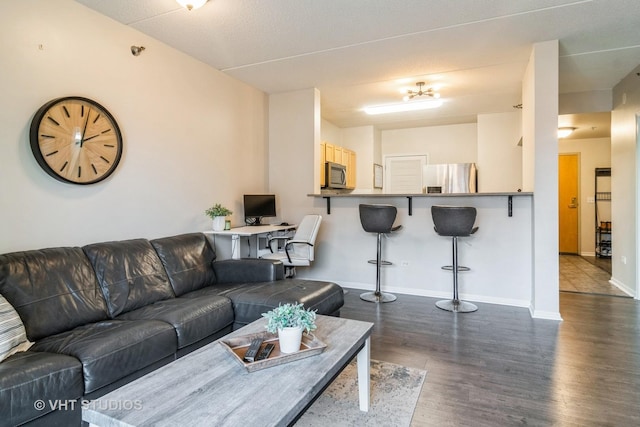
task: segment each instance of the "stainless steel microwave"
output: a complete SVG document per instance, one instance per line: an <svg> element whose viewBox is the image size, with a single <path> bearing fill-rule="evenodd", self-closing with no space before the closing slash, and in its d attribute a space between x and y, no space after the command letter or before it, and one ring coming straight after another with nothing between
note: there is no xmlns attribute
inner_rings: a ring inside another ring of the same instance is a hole
<svg viewBox="0 0 640 427"><path fill-rule="evenodd" d="M325 179L324 188L330 188L339 189L346 188L346 166L337 163L331 162L325 162Z"/></svg>

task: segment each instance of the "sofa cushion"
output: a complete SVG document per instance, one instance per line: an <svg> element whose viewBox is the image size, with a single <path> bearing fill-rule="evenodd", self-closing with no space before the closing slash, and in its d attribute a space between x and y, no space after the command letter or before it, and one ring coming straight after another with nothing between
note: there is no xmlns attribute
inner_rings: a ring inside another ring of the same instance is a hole
<svg viewBox="0 0 640 427"><path fill-rule="evenodd" d="M125 241L100 243L84 246L83 249L92 264L100 286L106 299L109 313L112 317L142 307L160 300L171 298L175 296L161 262L149 241L142 239L134 239Z"/></svg>
<svg viewBox="0 0 640 427"><path fill-rule="evenodd" d="M53 410L52 406L55 402L79 399L83 394L82 365L77 359L65 355L27 351L14 354L0 364L0 419L0 426L13 426L21 424L42 416ZM44 402L44 408L38 410L36 401Z"/></svg>
<svg viewBox="0 0 640 427"><path fill-rule="evenodd" d="M214 287L206 288L184 295L183 298L198 298L204 295L213 293L225 296L232 300L234 311L234 330L242 326L261 318L262 313L269 311L281 304L298 302L303 304L307 309L316 310L318 314L329 315L338 312L344 304L344 296L343 289L335 283L297 279L288 279L275 282L270 282L239 284L219 284Z"/></svg>
<svg viewBox="0 0 640 427"><path fill-rule="evenodd" d="M217 256L203 233L192 233L175 236L152 240L151 244L155 249L163 265L168 276L175 295L179 296L215 283L216 278L211 264Z"/></svg>
<svg viewBox="0 0 640 427"><path fill-rule="evenodd" d="M23 323L18 314L8 301L0 294L0 361L4 360L8 356L15 353L15 349L19 348L20 344L27 342L26 334Z"/></svg>
<svg viewBox="0 0 640 427"><path fill-rule="evenodd" d="M228 298L216 295L202 295L202 298L194 299L177 298L161 301L121 315L118 319L128 320L153 319L165 321L173 326L177 335L179 349L186 347L208 337L225 328L232 325L234 320L233 308L231 302Z"/></svg>
<svg viewBox="0 0 640 427"><path fill-rule="evenodd" d="M245 258L243 259L230 259L212 262L212 265L216 275L217 282L222 284L227 283L238 283L263 282L280 280L284 280L284 266L282 262L278 260L264 259L253 259Z"/></svg>
<svg viewBox="0 0 640 427"><path fill-rule="evenodd" d="M34 344L31 350L64 354L75 357L81 362L84 382L84 393L88 394L174 354L177 350L176 335L172 326L165 322L152 320L127 321L121 320L107 320L78 327L71 331L45 338Z"/></svg>
<svg viewBox="0 0 640 427"><path fill-rule="evenodd" d="M11 304L19 314L25 326L27 337L32 341L72 329L77 326L108 318L104 298L96 280L93 268L80 248L53 248L0 255L0 292Z"/></svg>

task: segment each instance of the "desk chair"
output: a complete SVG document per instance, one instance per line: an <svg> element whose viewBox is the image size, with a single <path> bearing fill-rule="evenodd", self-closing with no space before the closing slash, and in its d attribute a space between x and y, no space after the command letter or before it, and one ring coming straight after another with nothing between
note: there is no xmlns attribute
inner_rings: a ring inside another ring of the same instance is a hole
<svg viewBox="0 0 640 427"><path fill-rule="evenodd" d="M285 267L285 277L291 278L295 276L295 267L300 266L309 266L314 259L314 245L322 219L322 215L306 215L302 220L297 228L293 238L282 236L275 236L270 238L267 243L271 253L262 256L262 258L282 261ZM272 243L275 241L284 241L284 252L274 252Z"/></svg>
<svg viewBox="0 0 640 427"><path fill-rule="evenodd" d="M453 265L449 266L443 266L442 269L451 270L453 274L453 298L450 300L444 300L436 302L436 306L441 309L454 312L473 312L478 309L476 305L468 302L459 300L458 291L458 271L469 271L469 268L458 264L458 237L467 237L475 233L479 228L474 226L477 213L475 207L443 206L432 206L431 211L436 233L442 236L452 237L452 255Z"/></svg>

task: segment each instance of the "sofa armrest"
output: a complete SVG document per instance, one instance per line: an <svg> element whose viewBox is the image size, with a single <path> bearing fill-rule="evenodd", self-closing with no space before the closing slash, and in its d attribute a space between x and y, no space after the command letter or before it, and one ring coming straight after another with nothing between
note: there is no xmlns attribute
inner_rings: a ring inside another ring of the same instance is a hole
<svg viewBox="0 0 640 427"><path fill-rule="evenodd" d="M213 261L212 265L216 275L217 283L237 283L260 282L284 280L284 266L282 262L278 260L260 259L247 259L232 259L217 261Z"/></svg>

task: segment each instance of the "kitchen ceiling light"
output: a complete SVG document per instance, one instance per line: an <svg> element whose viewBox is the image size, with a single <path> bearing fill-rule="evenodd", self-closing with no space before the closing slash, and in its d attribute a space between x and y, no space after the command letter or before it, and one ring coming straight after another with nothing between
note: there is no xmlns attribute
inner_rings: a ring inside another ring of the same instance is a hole
<svg viewBox="0 0 640 427"><path fill-rule="evenodd" d="M440 98L440 94L436 92L431 87L423 90L423 86L425 85L425 82L417 82L418 90L416 91L408 90L406 95L403 98L404 101L407 101L416 97L421 96L425 96L431 98L436 99Z"/></svg>
<svg viewBox="0 0 640 427"><path fill-rule="evenodd" d="M565 138L569 136L576 128L574 127L560 127L562 128L558 128L558 133L557 137L560 138Z"/></svg>
<svg viewBox="0 0 640 427"><path fill-rule="evenodd" d="M367 114L372 115L401 112L415 111L440 107L443 103L443 101L439 99L433 99L431 100L420 101L405 103L392 104L369 107L364 108L364 110Z"/></svg>
<svg viewBox="0 0 640 427"><path fill-rule="evenodd" d="M190 11L193 9L197 9L203 6L208 0L176 0L178 4L179 4Z"/></svg>

